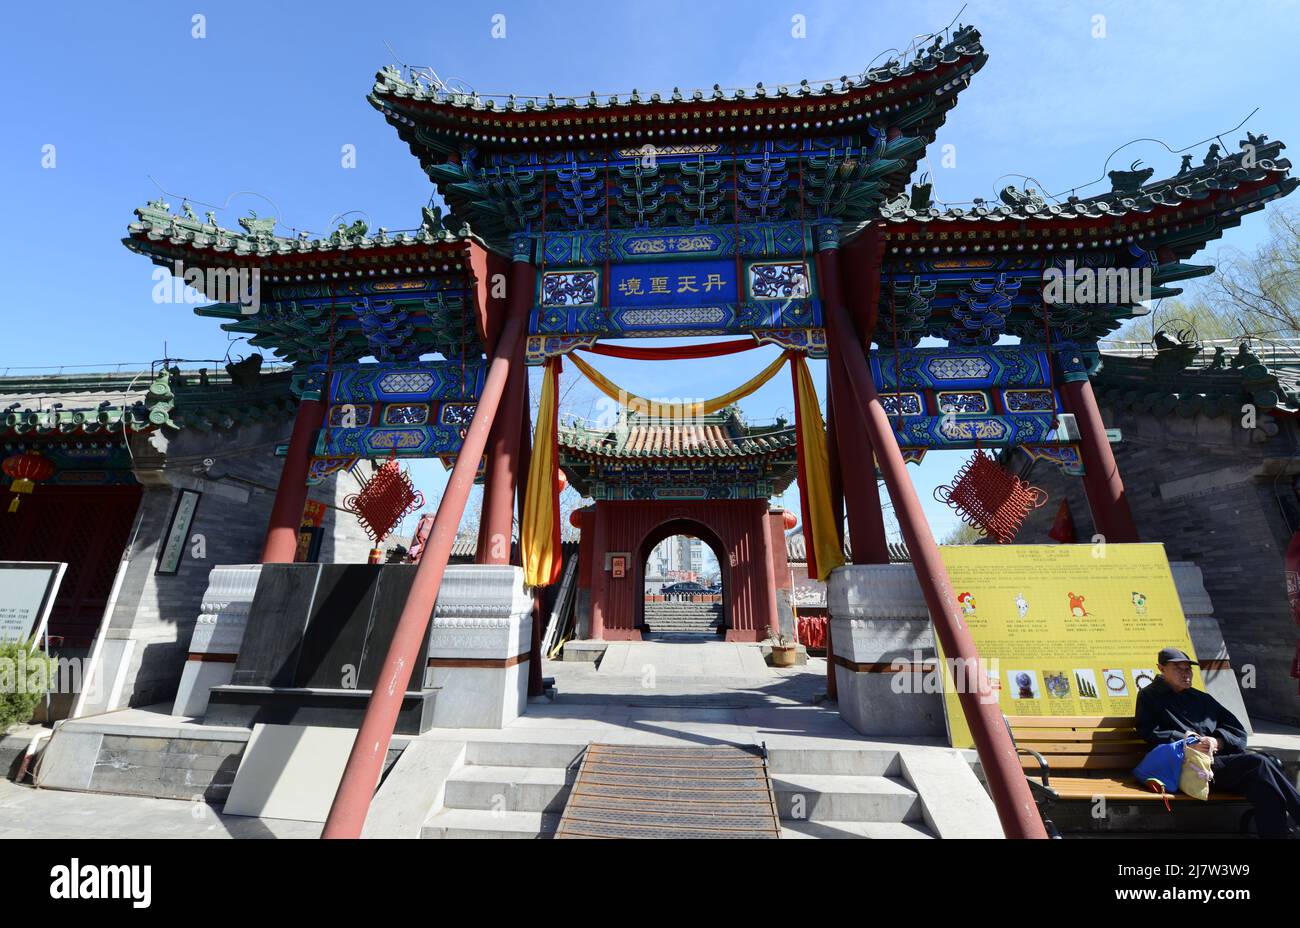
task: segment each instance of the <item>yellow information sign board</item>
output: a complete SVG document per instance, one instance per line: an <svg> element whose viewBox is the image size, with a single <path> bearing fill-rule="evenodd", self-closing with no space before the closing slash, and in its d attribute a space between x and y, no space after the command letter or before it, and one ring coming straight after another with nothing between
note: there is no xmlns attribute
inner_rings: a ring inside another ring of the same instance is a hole
<svg viewBox="0 0 1300 928"><path fill-rule="evenodd" d="M1133 716L1137 692L1159 675L1155 658L1162 647L1175 646L1195 657L1163 544L1108 544L1104 545L968 545L940 547L957 599L1003 713L1009 716ZM940 648L949 736L954 747L972 747L973 742L953 684L953 672ZM1194 668L1194 685L1203 688L1198 668Z"/></svg>

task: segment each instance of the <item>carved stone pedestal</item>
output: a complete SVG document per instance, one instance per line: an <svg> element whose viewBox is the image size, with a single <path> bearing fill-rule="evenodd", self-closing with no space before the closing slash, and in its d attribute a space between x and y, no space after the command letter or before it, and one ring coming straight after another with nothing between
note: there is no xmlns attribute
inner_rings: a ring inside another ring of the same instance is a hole
<svg viewBox="0 0 1300 928"><path fill-rule="evenodd" d="M839 710L844 720L865 735L946 737L942 695L933 684L936 655L934 636L925 602L911 564L845 566L831 572L827 593Z"/></svg>
<svg viewBox="0 0 1300 928"><path fill-rule="evenodd" d="M451 565L446 570L437 601L429 643L426 685L437 689L433 723L435 727L460 728L503 728L525 711L527 701L529 652L531 643L533 598L523 581L522 568L502 565Z"/></svg>

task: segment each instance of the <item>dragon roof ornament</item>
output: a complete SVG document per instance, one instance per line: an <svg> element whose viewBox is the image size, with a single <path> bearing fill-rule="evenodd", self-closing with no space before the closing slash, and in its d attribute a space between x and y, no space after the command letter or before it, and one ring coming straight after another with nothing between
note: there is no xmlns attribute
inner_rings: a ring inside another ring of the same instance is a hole
<svg viewBox="0 0 1300 928"><path fill-rule="evenodd" d="M751 88L724 89L716 83L708 93L695 88L688 97L676 86L667 101L660 92L645 94L634 88L630 93L605 95L605 100L593 90L585 96L483 94L436 79L424 80L431 72L426 68L386 66L377 73L371 99L387 97L424 101L473 111L492 112L546 113L569 110L593 110L674 105L697 106L702 104L811 97L832 98L875 85L883 85L968 58L982 59L985 55L978 31L972 26L958 26L946 44L937 38L933 45L917 51L915 57L904 63L891 58L881 67L869 68L857 75L843 75L837 79L812 82L805 79L794 85L781 84L772 89L760 82Z"/></svg>
<svg viewBox="0 0 1300 928"><path fill-rule="evenodd" d="M1085 198L1070 196L1065 203L1049 202L1033 188L1006 187L1000 194L1000 203L976 199L972 207L916 208L911 196L903 193L882 207L880 217L891 223L1060 220L1065 219L1115 218L1132 213L1147 213L1158 207L1176 207L1185 203L1203 200L1217 193L1268 180L1272 174L1285 175L1292 163L1280 154L1286 147L1279 141L1269 141L1260 135L1261 144L1243 140L1240 152L1223 156L1216 145L1200 166L1191 167L1186 155L1180 173L1158 181L1133 185L1129 178L1123 178L1112 191ZM1278 190L1269 199L1286 195L1300 183L1296 178L1279 177ZM1134 173L1147 178L1155 171L1148 168Z"/></svg>
<svg viewBox="0 0 1300 928"><path fill-rule="evenodd" d="M219 225L213 212L208 212L203 220L199 220L188 203L183 201L180 214L172 214L170 204L160 197L135 210L136 220L127 225L131 237L125 240L127 247L140 252L142 246L132 238L141 236L151 241L167 241L171 244L228 255L257 257L373 249L386 249L418 245L452 245L465 243L471 236L469 227L463 224L454 233L436 210L424 210L422 225L417 229L392 233L382 226L373 235L364 221L357 220L350 224L340 223L335 232L323 238L312 238L310 232L302 231L295 237L274 234L276 219L259 217L254 210L237 220L243 231L233 231Z"/></svg>

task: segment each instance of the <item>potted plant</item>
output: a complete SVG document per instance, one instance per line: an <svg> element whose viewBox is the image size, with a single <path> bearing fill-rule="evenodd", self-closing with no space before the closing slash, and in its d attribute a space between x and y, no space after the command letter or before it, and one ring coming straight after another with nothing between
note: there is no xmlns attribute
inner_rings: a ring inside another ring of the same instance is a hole
<svg viewBox="0 0 1300 928"><path fill-rule="evenodd" d="M791 637L779 632L775 632L771 626L767 626L766 631L768 637L772 642L772 665L776 667L791 667L796 665L797 647L795 642Z"/></svg>

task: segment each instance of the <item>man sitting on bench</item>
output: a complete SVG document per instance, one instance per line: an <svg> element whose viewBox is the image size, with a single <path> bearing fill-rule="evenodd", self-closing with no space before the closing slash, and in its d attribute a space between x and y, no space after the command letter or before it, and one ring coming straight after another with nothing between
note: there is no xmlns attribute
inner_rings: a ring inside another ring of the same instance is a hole
<svg viewBox="0 0 1300 928"><path fill-rule="evenodd" d="M1265 755L1247 752L1247 734L1239 720L1209 694L1192 688L1192 661L1186 652L1168 646L1159 652L1158 661L1161 676L1139 692L1136 705L1135 722L1138 734L1151 745L1180 741L1191 733L1202 737L1187 749L1200 750L1211 755L1214 787L1244 795L1254 806L1258 833L1262 838L1284 838L1288 836L1287 815L1300 824L1300 793Z"/></svg>

